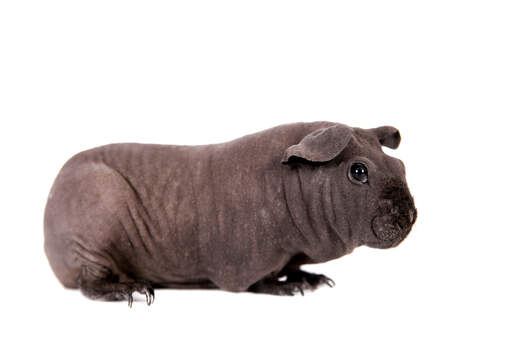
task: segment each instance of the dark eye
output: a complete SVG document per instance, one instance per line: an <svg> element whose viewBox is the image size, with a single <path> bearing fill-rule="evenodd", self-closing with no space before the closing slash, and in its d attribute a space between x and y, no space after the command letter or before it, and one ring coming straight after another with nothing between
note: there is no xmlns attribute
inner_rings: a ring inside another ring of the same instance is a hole
<svg viewBox="0 0 512 341"><path fill-rule="evenodd" d="M350 173L350 174L353 179L362 183L367 183L368 181L368 172L367 168L364 164L360 163L355 163L351 166Z"/></svg>

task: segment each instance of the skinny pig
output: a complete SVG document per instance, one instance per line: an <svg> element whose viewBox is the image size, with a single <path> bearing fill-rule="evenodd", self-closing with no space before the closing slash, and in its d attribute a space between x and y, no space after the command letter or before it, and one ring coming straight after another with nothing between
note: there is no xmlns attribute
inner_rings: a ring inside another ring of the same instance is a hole
<svg viewBox="0 0 512 341"><path fill-rule="evenodd" d="M90 299L127 300L131 307L134 292L145 294L148 305L154 301L154 288L218 288L234 292L246 291L279 295L289 295L324 284L332 286L333 281L326 276L302 271L300 265L325 262L345 255L362 245L379 248L395 247L406 237L416 219L416 209L406 183L404 166L401 161L384 153L381 147L397 148L401 139L398 129L388 126L371 129L354 128L331 122L314 122L283 125L225 143L197 146L131 144L113 144L81 152L70 159L61 170L49 194L44 221L45 251L55 275L66 288L78 288Z"/></svg>

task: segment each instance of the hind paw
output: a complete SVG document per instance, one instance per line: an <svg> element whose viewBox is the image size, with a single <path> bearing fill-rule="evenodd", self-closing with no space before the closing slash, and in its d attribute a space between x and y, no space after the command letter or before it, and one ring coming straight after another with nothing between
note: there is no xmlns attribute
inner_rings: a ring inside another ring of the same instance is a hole
<svg viewBox="0 0 512 341"><path fill-rule="evenodd" d="M132 307L133 301L133 293L137 292L141 294L145 295L147 305L151 305L154 301L154 290L150 283L144 281L122 282L110 282L106 280L97 280L90 282L82 282L80 288L84 295L92 299L111 301L117 301L124 300L128 301L129 307Z"/></svg>

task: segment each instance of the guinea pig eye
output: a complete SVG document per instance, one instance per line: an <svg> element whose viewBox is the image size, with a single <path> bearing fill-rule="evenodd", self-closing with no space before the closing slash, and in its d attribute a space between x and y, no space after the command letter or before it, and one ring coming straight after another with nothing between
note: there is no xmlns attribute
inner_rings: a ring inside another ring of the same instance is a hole
<svg viewBox="0 0 512 341"><path fill-rule="evenodd" d="M368 181L368 172L367 168L364 164L360 163L355 163L351 166L350 171L350 175L353 179L362 183L367 183Z"/></svg>

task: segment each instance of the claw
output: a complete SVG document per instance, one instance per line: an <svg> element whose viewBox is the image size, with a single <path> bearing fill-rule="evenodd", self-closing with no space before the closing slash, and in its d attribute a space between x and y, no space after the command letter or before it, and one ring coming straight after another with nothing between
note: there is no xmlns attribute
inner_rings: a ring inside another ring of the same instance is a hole
<svg viewBox="0 0 512 341"><path fill-rule="evenodd" d="M149 292L147 291L149 290L144 290L144 293L146 298L146 302L148 306L151 304L151 297Z"/></svg>
<svg viewBox="0 0 512 341"><path fill-rule="evenodd" d="M149 287L150 286L145 286L138 290L138 292L145 295L146 303L148 306L152 304L154 301L154 292L153 288Z"/></svg>
<svg viewBox="0 0 512 341"><path fill-rule="evenodd" d="M153 288L150 288L151 304L153 304L155 299L154 291Z"/></svg>
<svg viewBox="0 0 512 341"><path fill-rule="evenodd" d="M128 299L127 297L128 303L128 305L131 309L132 307L133 301L133 297L131 293L128 293Z"/></svg>
<svg viewBox="0 0 512 341"><path fill-rule="evenodd" d="M335 283L331 278L324 276L321 278L321 282L327 285L332 288L333 287L335 286Z"/></svg>

